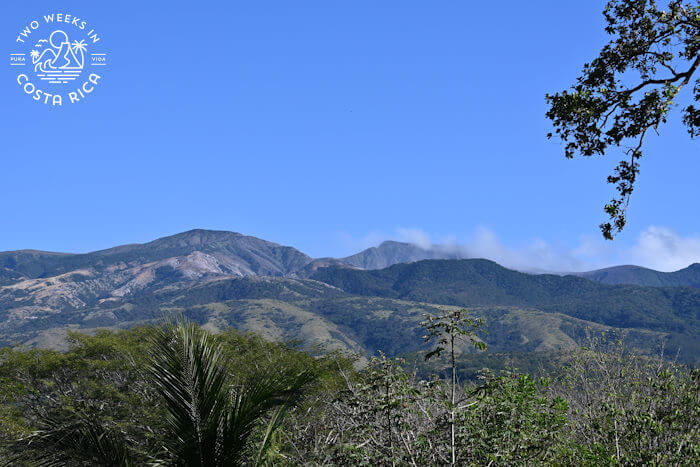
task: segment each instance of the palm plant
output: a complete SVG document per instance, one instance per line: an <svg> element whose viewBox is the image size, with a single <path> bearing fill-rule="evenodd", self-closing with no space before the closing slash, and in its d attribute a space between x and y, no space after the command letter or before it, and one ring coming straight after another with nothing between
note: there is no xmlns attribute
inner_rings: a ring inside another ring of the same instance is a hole
<svg viewBox="0 0 700 467"><path fill-rule="evenodd" d="M227 373L222 350L213 336L192 323L180 323L159 329L154 337L148 374L153 386L164 401L167 413L166 421L168 428L164 445L169 463L177 465L202 466L241 465L251 450L251 439L262 419L276 408L282 409L297 403L303 396L302 388L313 378L310 372L294 373L282 370L276 374L257 372L233 382ZM282 410L278 410L268 423L265 436L258 452L258 458L262 458L269 445L270 434L280 425Z"/></svg>
<svg viewBox="0 0 700 467"><path fill-rule="evenodd" d="M63 420L57 414L53 414L43 421L41 429L16 442L15 454L0 462L3 467L27 463L39 467L90 465L97 465L113 467L126 467L135 465L135 457L129 448L126 437L123 433L106 425L99 420L81 413L76 413L73 417Z"/></svg>

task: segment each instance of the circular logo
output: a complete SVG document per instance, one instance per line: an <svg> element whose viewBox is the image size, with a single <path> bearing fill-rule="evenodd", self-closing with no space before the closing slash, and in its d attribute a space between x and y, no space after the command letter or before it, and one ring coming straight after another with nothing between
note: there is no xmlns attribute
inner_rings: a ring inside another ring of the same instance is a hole
<svg viewBox="0 0 700 467"><path fill-rule="evenodd" d="M16 73L16 81L21 91L36 101L51 106L59 106L81 102L94 92L102 78L103 71L107 65L107 54L101 49L101 37L84 19L67 13L52 13L31 21L20 30L16 38L15 48L10 55L10 66Z"/></svg>

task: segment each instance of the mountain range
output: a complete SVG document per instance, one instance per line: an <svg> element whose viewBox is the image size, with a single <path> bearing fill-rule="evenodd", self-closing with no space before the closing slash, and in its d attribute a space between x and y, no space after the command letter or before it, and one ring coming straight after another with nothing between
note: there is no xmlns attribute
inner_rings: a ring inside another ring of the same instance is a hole
<svg viewBox="0 0 700 467"><path fill-rule="evenodd" d="M194 230L142 244L126 245L86 254L68 254L26 250L0 253L0 345L65 346L65 330L117 329L155 321L170 313L180 313L213 330L231 326L275 339L299 339L309 347L320 346L368 355L380 350L395 355L420 350L424 346L418 324L424 313L433 313L441 308L466 307L487 320L489 334L482 336L493 352L524 352L564 349L583 344L587 335L619 330L636 350L655 353L661 342L687 362L699 361L700 264L672 273L663 273L633 266L624 266L574 275L530 274L514 271L484 259L462 259L442 247L424 248L402 242L387 242L348 257L314 259L296 249L233 232Z"/></svg>
<svg viewBox="0 0 700 467"><path fill-rule="evenodd" d="M424 247L408 243L392 241L385 241L378 246L366 249L354 255L337 260L336 266L341 266L345 263L363 269L382 269L396 264L413 262L430 259L470 259L459 249L441 245L433 245L429 247ZM632 265L625 265L584 272L572 272L567 274L578 276L601 283L615 285L633 285L659 287L700 287L700 263L694 263L686 268L673 272L663 272ZM533 269L521 272L534 273ZM556 272L551 272L555 274L564 275Z"/></svg>

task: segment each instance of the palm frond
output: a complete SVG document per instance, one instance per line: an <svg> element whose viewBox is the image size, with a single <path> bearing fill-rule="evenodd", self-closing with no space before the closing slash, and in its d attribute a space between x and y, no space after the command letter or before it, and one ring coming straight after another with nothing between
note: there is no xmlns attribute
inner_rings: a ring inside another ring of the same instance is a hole
<svg viewBox="0 0 700 467"><path fill-rule="evenodd" d="M290 407L290 404L285 404L275 409L266 426L262 440L260 440L255 460L252 464L256 466L266 465L269 457L268 453L270 452L275 434L282 423L283 419Z"/></svg>
<svg viewBox="0 0 700 467"><path fill-rule="evenodd" d="M226 374L225 367L222 363L222 351L211 335L202 330L192 323L182 323L175 325L170 325L156 331L150 356L149 376L154 387L163 399L167 410L167 422L170 434L166 447L173 457L189 465L207 465L211 459L208 455L216 450L221 413L226 409Z"/></svg>
<svg viewBox="0 0 700 467"><path fill-rule="evenodd" d="M37 467L60 466L72 466L81 464L111 466L130 466L135 464L125 436L120 431L109 428L96 419L82 414L77 414L71 420L58 422L49 418L43 422L44 428L35 432L30 435L15 442L14 450L18 452L6 465L15 465L21 461L29 462Z"/></svg>
<svg viewBox="0 0 700 467"><path fill-rule="evenodd" d="M231 394L231 407L227 414L223 432L223 443L227 446L226 455L224 459L227 463L234 464L241 462L241 456L251 436L262 418L271 410L277 407L291 407L295 405L302 399L304 394L303 389L314 377L312 373L307 371L299 373L281 371L276 374L258 372L248 377L244 383L234 388ZM268 425L268 429L272 431L278 427L284 413L282 410L273 421L273 425ZM263 445L264 450L269 446Z"/></svg>
<svg viewBox="0 0 700 467"><path fill-rule="evenodd" d="M303 396L302 388L314 378L310 372L292 373L288 371L281 371L276 374L257 372L234 384L232 375L228 374L221 347L213 336L192 323L180 321L155 331L150 357L149 376L156 391L162 396L166 407L169 432L165 447L175 463L196 466L238 465L242 463L250 440L263 418L274 408L295 405ZM272 425L267 425L271 433L278 427L283 415L282 410L271 419ZM269 442L263 442L263 449L269 448Z"/></svg>

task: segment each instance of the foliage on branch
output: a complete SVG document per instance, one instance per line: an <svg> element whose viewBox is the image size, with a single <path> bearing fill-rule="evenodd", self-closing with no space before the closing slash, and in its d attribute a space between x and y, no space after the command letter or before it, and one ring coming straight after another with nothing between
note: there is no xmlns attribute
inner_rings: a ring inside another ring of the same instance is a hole
<svg viewBox="0 0 700 467"><path fill-rule="evenodd" d="M665 123L682 89L691 83L700 65L700 6L694 1L674 0L661 7L653 0L611 0L605 8L606 32L613 37L602 49L598 57L584 66L583 72L572 89L545 96L550 107L546 115L556 128L554 132L565 144L565 157L604 155L610 146L625 147L627 156L607 179L608 183L614 184L618 193L604 208L611 220L600 225L604 238L611 239L626 225L626 213L639 171L639 163L645 138L650 130L658 131L661 124ZM683 107L683 121L692 137L700 135L700 109L689 103ZM700 79L695 78L694 102L700 101Z"/></svg>

